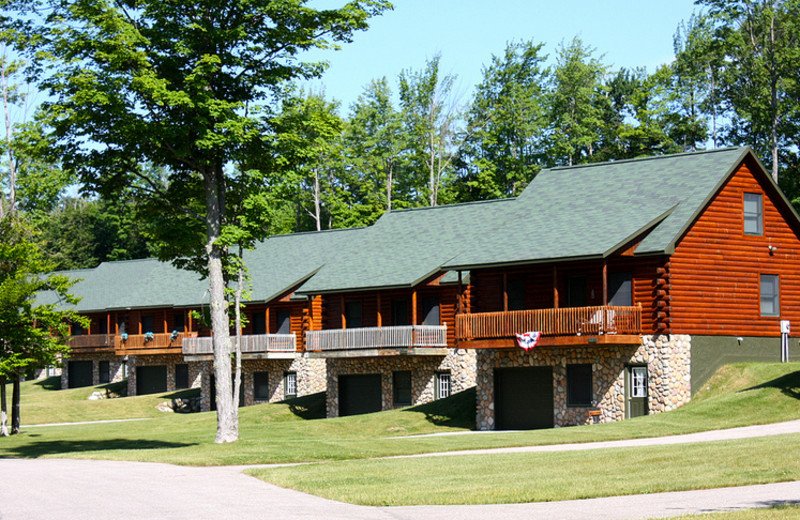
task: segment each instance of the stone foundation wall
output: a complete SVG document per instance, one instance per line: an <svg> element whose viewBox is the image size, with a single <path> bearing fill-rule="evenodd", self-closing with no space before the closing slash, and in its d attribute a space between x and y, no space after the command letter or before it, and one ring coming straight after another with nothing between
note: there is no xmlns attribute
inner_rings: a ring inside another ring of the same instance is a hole
<svg viewBox="0 0 800 520"><path fill-rule="evenodd" d="M325 359L312 359L305 356L289 359L276 359L242 360L242 389L244 396L244 405L248 406L265 402L276 402L285 399L285 389L284 378L286 372L295 372L297 376L297 396L304 396L325 391L326 371ZM211 410L211 377L213 373L213 362L209 361L189 363L190 380L196 374L197 386L201 386L202 408L203 412ZM254 372L268 372L269 399L264 400L254 400Z"/></svg>
<svg viewBox="0 0 800 520"><path fill-rule="evenodd" d="M60 370L61 382L61 388L64 389L68 388L69 374L69 361L92 361L93 365L92 385L96 386L100 384L100 375L99 370L101 361L109 361L109 382L113 383L121 381L125 378L125 364L123 358L110 354L80 354L73 355L63 361L63 366Z"/></svg>
<svg viewBox="0 0 800 520"><path fill-rule="evenodd" d="M463 350L450 349L446 356L401 356L362 358L332 358L327 360L327 417L337 417L339 412L338 391L338 376L343 375L368 374L381 374L382 411L394 408L393 402L392 373L396 371L411 371L412 389L412 406L433 401L435 397L435 372L449 371L451 375L451 392L456 393L475 386L476 378L476 354L474 350Z"/></svg>
<svg viewBox="0 0 800 520"><path fill-rule="evenodd" d="M688 402L691 397L690 373L691 349L691 338L687 335L655 336L643 336L640 346L607 346L551 348L536 348L528 353L520 349L496 350L489 349L479 350L477 360L478 371L477 386L477 427L481 430L491 430L495 427L494 404L494 368L548 366L553 367L554 423L557 427L592 423L589 411L600 410L599 422L619 421L625 418L625 381L626 367L630 365L646 365L648 369L648 405L650 414L672 410ZM566 373L568 364L592 364L592 406L583 407L567 406L567 390Z"/></svg>

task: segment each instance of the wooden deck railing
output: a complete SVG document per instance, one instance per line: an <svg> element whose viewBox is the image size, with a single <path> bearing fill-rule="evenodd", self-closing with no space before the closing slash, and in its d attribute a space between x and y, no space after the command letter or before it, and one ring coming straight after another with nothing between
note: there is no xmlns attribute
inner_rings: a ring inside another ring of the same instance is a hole
<svg viewBox="0 0 800 520"><path fill-rule="evenodd" d="M297 348L296 345L296 336L293 332L292 334L274 334L252 335L243 335L241 338L241 352L246 353L285 352L295 352ZM184 355L200 355L213 353L212 337L194 337L183 339L182 351ZM235 345L236 337L231 337L232 346Z"/></svg>
<svg viewBox="0 0 800 520"><path fill-rule="evenodd" d="M195 336L196 332L174 334L170 333L158 333L130 335L119 335L115 336L115 348L120 351L133 350L146 350L151 349L155 350L170 349L180 349L184 338Z"/></svg>
<svg viewBox="0 0 800 520"><path fill-rule="evenodd" d="M588 307L524 310L516 311L463 314L456 315L456 338L460 340L498 338L512 337L517 333L536 331L549 336L612 334L640 334L642 330L641 319L641 307L627 306L596 306Z"/></svg>
<svg viewBox="0 0 800 520"><path fill-rule="evenodd" d="M405 326L370 327L347 329L334 329L306 332L306 348L310 351L347 350L354 349L366 349L424 347L447 347L447 334L445 325L436 326L432 325L411 325Z"/></svg>
<svg viewBox="0 0 800 520"><path fill-rule="evenodd" d="M71 336L68 341L68 346L74 350L87 349L113 349L114 345L114 335L104 334L91 334L89 335L83 335Z"/></svg>

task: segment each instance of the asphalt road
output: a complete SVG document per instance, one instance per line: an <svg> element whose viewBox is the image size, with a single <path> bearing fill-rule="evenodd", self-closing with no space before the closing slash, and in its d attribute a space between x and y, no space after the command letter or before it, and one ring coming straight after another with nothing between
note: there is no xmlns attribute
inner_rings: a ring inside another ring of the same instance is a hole
<svg viewBox="0 0 800 520"><path fill-rule="evenodd" d="M170 519L276 519L438 520L444 517L466 520L547 518L552 519L626 519L661 518L693 513L755 508L785 503L800 504L800 481L765 485L545 503L464 506L365 507L336 502L270 485L242 473L242 467L184 467L165 464L109 461L54 459L2 459L0 463L0 520ZM698 442L786 433L800 429L800 420L785 423L647 440L616 441L614 445L651 445L655 443ZM609 447L606 442L589 445L562 445L558 447L531 447L524 450L584 449ZM491 452L523 450L513 448Z"/></svg>

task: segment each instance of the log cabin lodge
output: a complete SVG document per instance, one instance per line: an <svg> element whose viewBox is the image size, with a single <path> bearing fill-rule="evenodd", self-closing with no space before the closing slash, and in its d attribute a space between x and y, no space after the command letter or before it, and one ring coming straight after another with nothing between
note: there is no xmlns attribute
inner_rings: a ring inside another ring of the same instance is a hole
<svg viewBox="0 0 800 520"><path fill-rule="evenodd" d="M800 218L750 148L743 147L549 169L541 171L518 198L387 212L371 227L273 236L244 256L253 282L242 339L243 367L242 406L326 391L328 416L359 414L424 403L475 387L477 429L527 429L605 422L675 409L685 403L718 367L732 361L781 359L781 320L800 326ZM69 341L72 351L62 370L62 387L77 387L127 379L128 396L200 386L203 410L214 409L213 359L210 332L202 319L206 281L154 259L103 263L96 268L65 273L80 280L72 290L81 299L76 309L92 321L86 331L74 326ZM530 351L519 348L516 334L540 332L537 344ZM792 339L791 357L800 354L796 339Z"/></svg>

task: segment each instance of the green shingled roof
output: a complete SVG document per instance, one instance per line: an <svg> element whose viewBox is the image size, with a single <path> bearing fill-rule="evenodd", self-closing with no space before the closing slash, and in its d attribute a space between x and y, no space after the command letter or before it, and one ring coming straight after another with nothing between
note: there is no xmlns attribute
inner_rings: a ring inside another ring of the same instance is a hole
<svg viewBox="0 0 800 520"><path fill-rule="evenodd" d="M251 275L252 285L252 295L250 299L254 301L270 301L293 289L319 271L327 262L331 262L350 248L365 246L364 237L368 232L368 228L355 228L272 236L253 250L245 253L245 262Z"/></svg>
<svg viewBox="0 0 800 520"><path fill-rule="evenodd" d="M337 254L312 278L301 287L299 292L310 294L395 287L410 287L440 271L441 265L476 241L480 236L495 233L515 203L513 199L491 201L393 211L385 214L350 246Z"/></svg>
<svg viewBox="0 0 800 520"><path fill-rule="evenodd" d="M483 236L443 266L449 269L494 265L583 258L599 258L609 255L630 240L650 230L636 250L637 255L664 253L669 254L683 231L695 218L721 185L750 152L750 148L728 148L717 150L542 170L516 201L516 205L496 232Z"/></svg>
<svg viewBox="0 0 800 520"><path fill-rule="evenodd" d="M450 270L446 275L448 283L457 280L452 271L486 266L606 257L636 237L645 235L635 254L670 254L679 238L741 162L753 152L748 148L729 148L720 150L543 170L519 198L394 211L385 214L372 227L274 236L244 255L253 283L251 301L271 301L299 287L298 295L413 286L439 272ZM206 300L207 282L193 273L177 269L169 264L151 259L104 263L94 269L63 272L69 276L82 279L72 292L83 299L75 309L82 312L110 309L181 306L195 306ZM42 294L39 301L47 302L51 295Z"/></svg>

